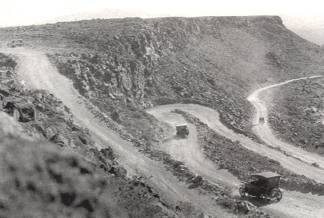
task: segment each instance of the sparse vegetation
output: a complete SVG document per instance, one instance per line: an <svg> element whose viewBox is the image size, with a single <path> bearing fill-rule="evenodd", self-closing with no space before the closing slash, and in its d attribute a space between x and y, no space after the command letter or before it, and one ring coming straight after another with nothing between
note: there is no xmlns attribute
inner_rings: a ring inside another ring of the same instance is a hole
<svg viewBox="0 0 324 218"><path fill-rule="evenodd" d="M1 38L8 38L8 34L13 32L28 44L32 44L35 39L40 47L52 47L51 58L58 67L61 73L72 79L76 88L84 95L90 98L99 105L104 98L107 111L112 111L116 108L127 107L123 102L125 101L139 109L161 102L161 98L176 102L193 101L209 106L221 112L222 120L229 126L240 132L250 135L250 121L252 108L245 99L249 92L258 84L266 82L273 82L302 75L307 67L319 65L318 59L320 48L305 41L284 27L279 17L208 17L198 18L131 19L96 20L6 29L1 32Z"/></svg>
<svg viewBox="0 0 324 218"><path fill-rule="evenodd" d="M0 215L6 217L46 217L50 216L57 217L100 217L172 217L176 206L168 203L142 179L126 177L127 171L119 166L114 153L110 147L98 150L93 141L88 130L75 124L70 110L59 100L45 90L27 90L21 87L14 72L10 72L10 76L0 81L0 90L5 90L9 95L4 99L0 99L0 105L4 100L20 98L28 100L35 108L37 112L37 119L18 124L0 109L0 154L2 162L1 174L0 195L4 198L0 198ZM192 207L191 212L178 211L177 217L194 217L202 213ZM191 202L187 202L188 207Z"/></svg>
<svg viewBox="0 0 324 218"><path fill-rule="evenodd" d="M279 17L204 17L200 18L181 18L143 19L135 18L85 21L13 28L0 29L0 40L7 40L14 35L22 39L25 45L31 45L47 50L49 58L62 74L71 79L76 89L93 104L87 108L125 139L133 143L139 150L152 159L160 162L181 181L186 182L189 188L213 195L219 204L227 208L233 213L249 217L268 217L255 208L245 211L250 205L231 196L226 187L214 185L199 175L194 175L182 162L172 159L170 155L155 149L167 133L164 124L145 113L144 109L167 103L194 103L208 106L220 112L222 122L237 132L254 138L251 128L252 107L245 98L256 86L315 73L308 71L309 67L316 69L321 64L319 47L304 40L285 28ZM40 142L26 142L16 138L0 139L0 156L12 155L14 159L23 159L21 163L7 161L3 166L8 166L3 173L7 182L3 189L13 191L5 194L18 202L22 216L29 215L30 206L42 215L51 214L59 216L84 217L112 216L133 217L204 217L203 213L187 202L181 202L177 205L168 204L143 180L127 178L125 170L119 166L110 147L99 151L95 146L88 131L74 124L70 110L48 92L24 90L14 82L9 84L11 88L10 93L29 99L39 112L39 122L23 124L23 128L30 136L49 141L57 145ZM197 127L199 141L204 146L207 157L242 180L250 173L266 170L278 172L284 176L283 185L287 189L324 195L324 186L304 177L295 175L281 167L279 163L245 149L239 144L218 135L197 119L184 114ZM302 103L313 98L314 93L303 93L298 91L298 109L289 104L288 114L284 109L290 95L277 98L280 117L298 118L289 124L297 127L304 125ZM313 126L310 133L305 133L308 129L300 129L298 143L305 135L311 147L320 146L317 142L320 131ZM16 215L17 210L12 202L4 202L2 207L0 198L0 211L7 211L7 215ZM0 54L0 65L12 70L16 65L15 60ZM275 129L282 132L287 125L282 123ZM314 119L313 115L306 114L305 119ZM280 119L272 115L271 122ZM315 101L311 100L307 103L312 105ZM18 144L25 144L20 150ZM34 204L23 204L30 201Z"/></svg>
<svg viewBox="0 0 324 218"><path fill-rule="evenodd" d="M273 95L277 97L272 99L272 102L269 106L271 107L269 119L270 123L276 134L284 140L311 152L315 152L324 155L324 138L323 134L324 130L323 120L324 110L324 103L323 79L318 80L306 81L292 83L286 86L275 89ZM285 93L283 95L278 93Z"/></svg>

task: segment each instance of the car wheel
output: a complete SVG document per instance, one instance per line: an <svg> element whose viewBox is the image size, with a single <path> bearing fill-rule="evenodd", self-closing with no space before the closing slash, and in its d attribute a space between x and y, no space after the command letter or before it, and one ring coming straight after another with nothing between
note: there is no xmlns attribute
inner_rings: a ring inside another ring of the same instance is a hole
<svg viewBox="0 0 324 218"><path fill-rule="evenodd" d="M275 188L271 190L270 196L271 200L273 200L280 201L282 198L282 192L279 190L281 189Z"/></svg>

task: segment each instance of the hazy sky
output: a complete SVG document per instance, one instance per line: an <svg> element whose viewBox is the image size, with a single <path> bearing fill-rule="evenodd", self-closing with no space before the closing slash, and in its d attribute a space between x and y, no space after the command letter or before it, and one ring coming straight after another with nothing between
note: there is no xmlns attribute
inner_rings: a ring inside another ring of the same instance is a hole
<svg viewBox="0 0 324 218"><path fill-rule="evenodd" d="M273 14L293 16L314 16L323 14L324 7L324 2L319 0L306 0L301 1L295 0L268 0L264 1L260 0L222 0L220 1L214 0L140 0L0 0L0 26L27 24L45 22L54 18L82 12L90 12L99 11L105 9L117 9L130 12L134 11L140 15L139 11L145 12L153 15L174 15L183 16L220 15L256 15Z"/></svg>
<svg viewBox="0 0 324 218"><path fill-rule="evenodd" d="M118 10L118 13L111 13L113 17L121 17L125 11L125 16L140 16L144 17L151 16L205 16L209 15L214 16L241 15L279 15L283 17L286 24L294 28L304 27L311 28L324 28L324 1L316 0L267 0L265 1L259 0L166 0L73 0L0 0L0 26L7 26L37 24L52 21L57 18L68 17L75 14L80 15L87 13L93 16L98 12L108 9L108 11L114 11ZM106 10L105 16L109 16Z"/></svg>

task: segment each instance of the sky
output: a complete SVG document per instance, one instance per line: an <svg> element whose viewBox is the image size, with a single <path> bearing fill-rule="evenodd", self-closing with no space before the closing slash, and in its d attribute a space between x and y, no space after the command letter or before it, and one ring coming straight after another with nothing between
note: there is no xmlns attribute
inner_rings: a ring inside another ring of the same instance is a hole
<svg viewBox="0 0 324 218"><path fill-rule="evenodd" d="M254 15L279 15L283 18L286 25L294 30L301 30L309 29L313 31L317 29L324 32L324 1L316 0L239 0L0 0L0 26L12 26L36 24L67 20L71 20L84 16L84 18L107 17L120 17L127 16L150 17L173 16L231 16Z"/></svg>

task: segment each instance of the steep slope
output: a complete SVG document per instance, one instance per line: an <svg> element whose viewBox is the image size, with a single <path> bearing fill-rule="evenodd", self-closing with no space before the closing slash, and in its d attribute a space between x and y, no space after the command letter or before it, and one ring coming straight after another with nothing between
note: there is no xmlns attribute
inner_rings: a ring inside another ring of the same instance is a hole
<svg viewBox="0 0 324 218"><path fill-rule="evenodd" d="M159 192L148 185L148 181L140 174L133 178L125 176L130 173L120 166L114 152L108 144L114 143L108 139L102 149L93 138L88 131L75 123L76 119L63 103L51 94L44 90L32 90L26 87L30 85L29 80L22 80L24 76L21 72L48 72L41 63L41 58L46 56L36 56L39 64L37 69L34 61L30 63L31 68L22 65L21 59L16 59L18 63L12 59L2 54L3 59L12 60L5 63L16 63L7 67L5 72L0 81L0 140L1 178L0 187L1 197L0 201L1 205L0 212L1 216L9 217L123 217L196 217L201 214L190 202L183 202L179 201L171 202L160 196L164 192ZM17 109L26 110L22 104L16 104L24 100L37 111L37 118L29 116L23 120L14 115L13 111L5 105L14 103ZM40 77L36 81L43 85L44 80ZM33 53L30 51L24 55L28 56ZM48 87L36 85L36 88ZM28 82L21 85L21 81ZM15 116L16 120L8 115ZM14 70L17 65L19 70Z"/></svg>
<svg viewBox="0 0 324 218"><path fill-rule="evenodd" d="M262 96L267 96L265 101L269 110L269 122L273 129L275 134L283 140L311 152L315 152L322 155L324 154L324 124L323 120L324 116L324 96L323 85L324 79L320 79L314 80L309 80L292 83L285 86L276 88L265 92ZM279 92L284 92L286 95L280 95Z"/></svg>
<svg viewBox="0 0 324 218"><path fill-rule="evenodd" d="M232 217L243 212L248 216L253 215L260 217L266 217L265 213L258 210L254 207L246 209L243 205L247 203L236 199L224 186L210 182L206 180L197 180L197 177L190 172L181 168L181 162L168 159L167 155L161 156L162 160L147 157L141 153L128 141L122 138L117 134L106 126L105 122L94 112L101 113L99 110L92 106L90 102L80 96L74 88L69 80L57 72L57 71L49 62L46 56L41 52L25 48L15 49L2 50L15 56L18 60L17 78L21 81L25 81L27 89L46 89L61 99L70 109L75 119L78 124L88 128L94 139L96 149L105 151L111 147L116 153L117 159L121 166L127 169L127 176L137 176L147 178L143 184L147 184L160 194L151 193L149 194L145 193L143 197L152 195L159 199L158 202L167 208L166 212L169 214L173 212L177 213L176 217L196 217L197 214L226 217ZM131 216L139 217L146 216L148 212L157 217L163 216L163 213L156 212L149 206L148 210L129 212ZM132 205L139 201L140 204L142 201L132 197L126 194L125 199ZM148 205L155 204L155 201L148 201ZM142 210L144 205L138 205ZM162 153L152 153L152 155L156 154L160 155ZM99 166L101 169L101 163L99 162ZM242 213L242 217L246 216Z"/></svg>
<svg viewBox="0 0 324 218"><path fill-rule="evenodd" d="M23 38L26 43L34 46L55 48L51 55L52 59L57 65L61 73L72 79L81 94L87 96L97 105L108 113L132 114L124 108L132 107L139 108L148 107L152 104L160 104L164 102L198 102L219 110L226 124L238 130L248 132L251 115L245 111L251 111L251 106L246 102L245 98L256 85L296 77L304 73L309 73L308 68L316 69L318 65L319 47L302 39L284 27L279 17L207 17L199 18L131 19L96 20L6 29L1 30L2 40L11 37ZM128 126L127 122L121 119L122 125Z"/></svg>
<svg viewBox="0 0 324 218"><path fill-rule="evenodd" d="M310 77L304 77L296 79L288 80L284 82L268 86L257 90L250 95L248 99L254 106L257 112L254 121L255 124L253 129L261 140L272 147L275 147L283 151L288 155L291 155L307 163L314 164L322 168L324 163L324 158L318 155L309 153L290 144L282 142L273 134L270 126L268 123L268 110L265 101L261 100L261 95L272 89L296 82L305 81L315 81L323 78L320 76L312 76ZM304 109L299 107L301 103L307 104L307 101L318 100L321 105L320 95L304 100L299 100L298 98L308 97L302 94L301 96L295 97L295 101L288 106L288 114L281 113L283 115L281 119L287 118L293 120L287 123L291 125L295 123L295 127L288 128L286 131L282 131L282 136L287 132L290 136L292 140L294 138L290 135L293 133L295 141L296 139L303 140L305 145L310 138L313 143L307 146L309 149L314 149L314 142L316 147L322 149L323 144L320 142L324 128L318 115L316 122L316 118L310 119L312 114L306 111L308 110L320 111L322 109L318 107L318 103L313 103L313 105L308 105L309 108ZM264 123L260 122L261 117L264 119ZM287 93L286 96L288 98L292 96ZM301 128L297 133L295 128ZM309 118L311 122L306 122ZM299 132L302 136L297 136ZM280 103L278 106L283 106ZM277 116L280 117L280 113ZM283 97L278 97L279 99Z"/></svg>
<svg viewBox="0 0 324 218"><path fill-rule="evenodd" d="M1 176L0 188L1 196L0 204L1 204L0 214L4 217L122 217L170 217L174 215L163 208L156 194L152 193L152 189L140 181L132 180L110 173L106 173L88 160L67 148L60 149L56 146L45 142L37 142L20 139L22 134L17 134L18 127L14 127L14 132L10 134L1 134L0 146L1 168L0 172ZM6 126L17 125L12 118ZM8 119L1 113L0 115L2 119ZM2 125L0 129L6 129Z"/></svg>
<svg viewBox="0 0 324 218"><path fill-rule="evenodd" d="M204 122L216 122L213 131L219 131L232 140L239 140L243 146L257 153L278 161L285 167L299 174L304 174L322 183L322 170L306 164L253 141L237 132L254 137L250 129L253 108L245 98L258 86L306 75L316 74L321 65L321 51L319 47L300 38L285 28L278 17L207 17L200 18L130 19L98 20L4 29L0 30L0 38L4 44L11 38L23 38L26 47L33 47L34 50L29 49L16 53L12 50L6 52L16 54L21 62L19 73L21 82L33 88L44 88L61 98L77 117L80 124L89 127L98 145L111 145L130 174L143 174L147 176L153 175L150 181L159 191L179 200L179 196L194 203L194 205L210 213L222 211L218 206L213 206L208 189L214 190L215 186L210 186L209 181L194 176L182 161L174 160L159 150L162 140L170 133L164 124L142 110L159 104L176 103L195 103L207 106L220 112L221 121L236 131L236 133L223 126L213 112ZM71 84L54 69L44 56L45 51L51 61L58 69L60 73L71 79L78 93L73 89ZM193 182L194 190L187 190L188 181ZM199 109L194 116L201 117L205 110ZM246 157L252 157L246 150L239 148ZM212 172L212 165L208 160L208 167ZM232 198L229 204L225 201L224 205L233 205ZM181 177L181 183L174 176ZM323 187L319 184L319 188L321 193ZM221 195L226 194L222 191L217 193ZM197 194L203 190L204 195ZM170 172L164 172L166 167Z"/></svg>

